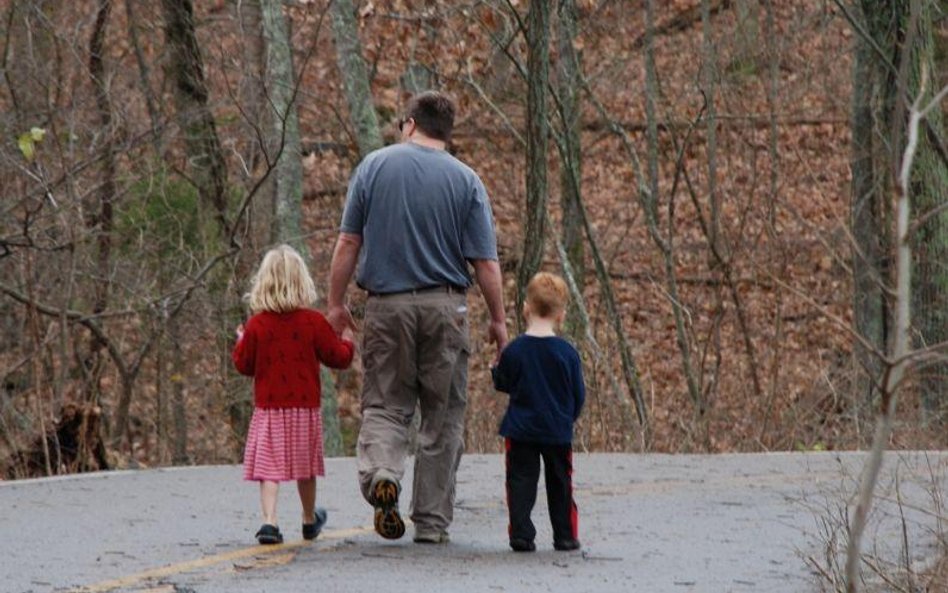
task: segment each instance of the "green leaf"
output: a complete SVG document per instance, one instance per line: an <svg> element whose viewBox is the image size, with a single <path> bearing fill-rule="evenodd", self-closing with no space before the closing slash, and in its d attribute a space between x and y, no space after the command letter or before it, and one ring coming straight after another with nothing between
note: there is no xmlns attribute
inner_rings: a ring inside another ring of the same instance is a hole
<svg viewBox="0 0 948 593"><path fill-rule="evenodd" d="M30 162L34 159L35 155L36 144L42 141L46 135L46 130L38 127L33 127L30 131L19 136L17 142L19 148L25 159Z"/></svg>
<svg viewBox="0 0 948 593"><path fill-rule="evenodd" d="M18 137L18 146L25 159L28 161L32 161L34 157L34 148L35 144L30 134L26 133Z"/></svg>

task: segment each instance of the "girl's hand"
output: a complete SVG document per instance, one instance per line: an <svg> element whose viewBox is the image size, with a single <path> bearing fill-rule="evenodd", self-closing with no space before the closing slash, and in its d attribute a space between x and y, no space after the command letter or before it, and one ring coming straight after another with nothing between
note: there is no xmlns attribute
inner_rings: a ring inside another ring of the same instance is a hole
<svg viewBox="0 0 948 593"><path fill-rule="evenodd" d="M354 330L356 326L351 313L347 307L343 306L330 307L327 315L327 319L337 335L343 336L343 329L348 328Z"/></svg>
<svg viewBox="0 0 948 593"><path fill-rule="evenodd" d="M354 333L351 327L347 326L343 330L341 336L342 340L347 340L354 343Z"/></svg>
<svg viewBox="0 0 948 593"><path fill-rule="evenodd" d="M245 329L243 324L239 324L241 325L238 325L235 331L238 342L242 337L244 333Z"/></svg>

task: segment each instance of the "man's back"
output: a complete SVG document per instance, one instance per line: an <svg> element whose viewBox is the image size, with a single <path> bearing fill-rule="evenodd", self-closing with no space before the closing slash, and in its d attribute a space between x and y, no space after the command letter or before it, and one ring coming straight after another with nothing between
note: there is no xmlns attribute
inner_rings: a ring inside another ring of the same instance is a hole
<svg viewBox="0 0 948 593"><path fill-rule="evenodd" d="M341 228L342 232L362 235L362 248L359 258L358 284L370 292L387 293L444 285L467 287L472 283L465 261L472 259L497 259L489 202L484 186L474 171L445 151L405 142L378 150L367 156L357 169L352 178Z"/></svg>

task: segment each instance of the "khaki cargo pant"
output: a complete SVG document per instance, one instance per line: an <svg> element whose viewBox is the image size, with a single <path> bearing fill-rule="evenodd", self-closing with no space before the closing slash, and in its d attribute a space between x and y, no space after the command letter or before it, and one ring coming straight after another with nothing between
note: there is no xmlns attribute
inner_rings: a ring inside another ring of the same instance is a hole
<svg viewBox="0 0 948 593"><path fill-rule="evenodd" d="M422 415L418 437L410 515L417 533L445 533L453 520L456 474L464 446L463 437L469 346L469 330L465 295L445 292L421 292L369 297L366 307L362 355L364 367L364 380L361 406L362 420L357 447L360 486L364 497L371 503L373 485L382 478L394 480L400 485L409 446L409 430L417 404Z"/></svg>

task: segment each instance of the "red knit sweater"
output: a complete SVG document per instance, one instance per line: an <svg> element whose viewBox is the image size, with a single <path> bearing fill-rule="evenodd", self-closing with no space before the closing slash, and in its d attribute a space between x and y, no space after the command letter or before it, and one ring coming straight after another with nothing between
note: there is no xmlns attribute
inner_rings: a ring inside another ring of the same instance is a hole
<svg viewBox="0 0 948 593"><path fill-rule="evenodd" d="M320 406L320 363L332 368L347 368L351 363L355 351L352 342L340 339L322 314L311 309L300 309L286 313L261 312L251 317L245 325L244 333L235 346L231 356L236 368L242 374L254 377L254 404L260 408L314 408Z"/></svg>

